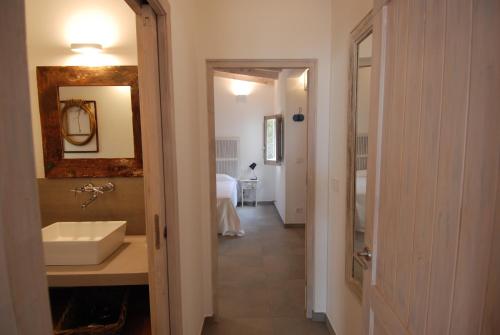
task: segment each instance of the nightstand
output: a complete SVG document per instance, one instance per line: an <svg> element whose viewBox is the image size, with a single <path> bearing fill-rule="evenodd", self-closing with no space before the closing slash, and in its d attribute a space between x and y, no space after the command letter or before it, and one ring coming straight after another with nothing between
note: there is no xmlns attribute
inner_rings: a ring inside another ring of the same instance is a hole
<svg viewBox="0 0 500 335"><path fill-rule="evenodd" d="M254 202L254 207L256 207L258 203L257 196L258 186L259 180L257 179L240 179L239 181L241 196L241 204L243 208L245 201L245 199ZM253 192L253 198L248 199L248 198Z"/></svg>

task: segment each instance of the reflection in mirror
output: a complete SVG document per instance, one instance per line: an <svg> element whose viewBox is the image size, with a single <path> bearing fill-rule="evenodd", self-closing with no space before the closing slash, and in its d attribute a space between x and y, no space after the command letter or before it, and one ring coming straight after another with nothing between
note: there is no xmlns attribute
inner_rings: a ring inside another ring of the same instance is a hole
<svg viewBox="0 0 500 335"><path fill-rule="evenodd" d="M346 278L354 292L361 298L362 294L363 270L366 266L365 259L357 255L365 248L366 204L366 199L368 167L369 121L372 48L372 35L371 12L357 27L352 33L351 88L348 135L348 175L349 175L347 188L348 192L347 217L348 222L346 260L347 271Z"/></svg>
<svg viewBox="0 0 500 335"><path fill-rule="evenodd" d="M354 250L354 254L363 250L364 246L364 236L366 216L365 205L366 196L368 148L368 132L369 110L371 67L372 36L370 33L358 46L357 89L356 99L355 146L355 207L353 243ZM353 267L353 277L362 283L362 271L357 271L356 267ZM356 264L360 265L357 259Z"/></svg>
<svg viewBox="0 0 500 335"><path fill-rule="evenodd" d="M131 91L131 86L65 86L59 88L59 95L61 115L61 127L63 132L64 150L64 158L72 159L79 158L134 158L134 142ZM94 123L94 131L91 130Z"/></svg>

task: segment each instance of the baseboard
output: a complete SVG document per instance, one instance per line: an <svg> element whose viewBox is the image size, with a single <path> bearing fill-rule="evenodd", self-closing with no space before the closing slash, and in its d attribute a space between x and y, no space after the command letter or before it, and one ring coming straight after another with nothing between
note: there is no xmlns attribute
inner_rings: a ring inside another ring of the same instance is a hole
<svg viewBox="0 0 500 335"><path fill-rule="evenodd" d="M253 201L245 201L244 205L246 206L244 207L253 207L269 205L273 205L274 203L274 201L258 201L257 206L255 206L255 202ZM237 203L237 207L240 207L241 205L241 201L238 201Z"/></svg>
<svg viewBox="0 0 500 335"><path fill-rule="evenodd" d="M330 335L336 335L336 334L330 321L328 317L325 314L326 319L325 321L328 331Z"/></svg>
<svg viewBox="0 0 500 335"><path fill-rule="evenodd" d="M305 224L303 223L285 223L284 226L286 228L305 228Z"/></svg>
<svg viewBox="0 0 500 335"><path fill-rule="evenodd" d="M311 316L312 321L319 322L325 322L327 318L326 315L326 313L318 312L316 312L312 311L312 318Z"/></svg>

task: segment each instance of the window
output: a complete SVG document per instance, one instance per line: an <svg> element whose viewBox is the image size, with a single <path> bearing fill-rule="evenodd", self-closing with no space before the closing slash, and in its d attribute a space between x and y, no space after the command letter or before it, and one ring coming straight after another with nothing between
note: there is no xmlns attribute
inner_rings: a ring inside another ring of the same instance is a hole
<svg viewBox="0 0 500 335"><path fill-rule="evenodd" d="M264 116L264 164L269 165L276 165L281 163L283 158L283 124L281 115L274 115L270 116Z"/></svg>

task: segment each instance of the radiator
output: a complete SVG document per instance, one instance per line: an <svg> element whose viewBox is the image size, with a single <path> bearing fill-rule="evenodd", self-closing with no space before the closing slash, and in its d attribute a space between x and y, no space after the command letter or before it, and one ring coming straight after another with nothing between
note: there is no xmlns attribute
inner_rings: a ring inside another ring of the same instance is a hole
<svg viewBox="0 0 500 335"><path fill-rule="evenodd" d="M356 136L356 170L366 170L367 168L368 150L368 135L366 134L361 134Z"/></svg>
<svg viewBox="0 0 500 335"><path fill-rule="evenodd" d="M221 174L226 174L232 177L237 179L239 176L239 162L240 158L239 151L239 147L240 141L238 137L232 137L228 138L216 138L215 142L216 154L216 173Z"/></svg>

